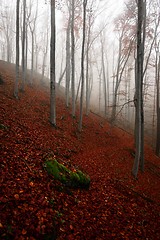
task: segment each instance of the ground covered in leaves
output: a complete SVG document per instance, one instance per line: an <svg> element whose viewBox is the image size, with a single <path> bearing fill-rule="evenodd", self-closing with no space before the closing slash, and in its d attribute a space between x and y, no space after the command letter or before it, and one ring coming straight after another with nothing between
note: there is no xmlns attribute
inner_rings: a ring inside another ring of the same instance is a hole
<svg viewBox="0 0 160 240"><path fill-rule="evenodd" d="M68 239L147 239L160 239L160 161L148 146L145 147L145 173L140 173L135 181L131 173L134 158L133 143L133 137L120 129L112 127L102 118L92 113L88 116L84 116L84 121L82 134L77 131L78 118L72 119L70 109L66 109L63 97L57 96L57 129L53 128L49 122L49 89L36 85L27 87L24 93L20 92L18 101L13 96L13 85L15 78L14 66L0 61L0 135L1 139L0 146L0 239L57 239L61 240ZM47 158L53 158L71 169L78 169L90 175L91 183L89 189L72 189L59 182L47 173L44 164Z"/></svg>

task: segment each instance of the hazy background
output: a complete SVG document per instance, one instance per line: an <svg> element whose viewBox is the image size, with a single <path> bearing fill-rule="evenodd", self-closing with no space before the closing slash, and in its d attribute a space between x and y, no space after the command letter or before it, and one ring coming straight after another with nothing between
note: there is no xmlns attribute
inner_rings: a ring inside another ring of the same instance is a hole
<svg viewBox="0 0 160 240"><path fill-rule="evenodd" d="M92 83L91 102L91 109L104 117L104 89L102 69L102 44L104 54L105 72L107 83L107 114L106 118L110 118L113 105L113 95L115 84L115 77L117 68L118 60L119 41L121 28L119 31L115 31L116 23L115 19L119 16L123 16L128 1L116 0L107 1L103 0L99 1L98 0L94 2L93 13L94 22L91 31L91 41L93 41L89 55L89 73L90 83ZM49 1L41 0L27 0L27 10L28 22L32 28L35 19L34 46L34 72L42 73L42 69L44 58L44 54L46 51L45 67L44 71L45 77L49 78L50 70L50 6ZM133 132L134 126L134 106L133 101L135 87L134 80L134 56L132 55L128 60L118 91L118 96L116 122L119 126L125 128L128 132ZM0 0L1 13L0 26L0 44L1 42L0 55L0 59L7 61L7 36L9 37L10 53L10 61L14 63L15 61L15 28L16 0ZM155 142L155 126L156 122L155 105L155 72L151 65L153 62L155 57L154 48L151 54L150 66L145 77L145 94L144 98L145 114L145 129L146 137L153 146ZM66 31L68 15L67 8L64 4L56 10L56 81L58 82L63 70L65 69L66 59L65 55L66 47L65 43L66 39ZM75 71L76 81L76 92L78 87L80 76L81 45L82 43L82 23L79 19L79 24L76 25L75 36L75 57L76 67ZM31 33L29 25L28 27L28 43L27 50L28 58L27 65L28 69L31 69L31 54L32 50L31 41ZM60 85L65 87L65 74ZM148 40L146 49L149 49L151 38ZM22 5L21 8L21 16L20 23L22 28ZM38 13L35 21L36 12Z"/></svg>

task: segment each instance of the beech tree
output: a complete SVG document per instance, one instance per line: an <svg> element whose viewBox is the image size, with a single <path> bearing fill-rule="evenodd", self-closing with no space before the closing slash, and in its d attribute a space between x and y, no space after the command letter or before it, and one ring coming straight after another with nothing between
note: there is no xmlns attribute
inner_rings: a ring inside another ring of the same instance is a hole
<svg viewBox="0 0 160 240"><path fill-rule="evenodd" d="M42 74L41 72L42 76L42 81L43 81L45 73L46 66L46 62L48 51L49 46L48 45L49 32L48 25L46 31L43 35L43 40L45 44L42 48L43 55L42 66Z"/></svg>
<svg viewBox="0 0 160 240"><path fill-rule="evenodd" d="M101 34L100 38L101 44L101 55L102 71L103 86L104 98L104 116L106 119L107 113L107 85L106 87L107 83L106 85L107 81L106 71L105 58L104 43L104 37L102 33Z"/></svg>
<svg viewBox="0 0 160 240"><path fill-rule="evenodd" d="M12 14L13 16L12 10L8 7L10 6L6 6L2 8L1 13L1 21L0 19L1 24L0 25L1 25L1 29L5 37L5 42L4 42L6 46L7 60L7 62L11 62L12 55L13 35L13 31L12 33L13 27L13 21Z"/></svg>
<svg viewBox="0 0 160 240"><path fill-rule="evenodd" d="M35 46L35 36L36 24L38 13L38 0L36 0L36 8L35 13L32 17L33 12L32 14L33 8L33 4L34 3L30 2L28 17L28 21L31 34L31 46L32 44L31 51L31 77L30 82L32 86L33 80L34 65L35 61L35 52L34 54Z"/></svg>
<svg viewBox="0 0 160 240"><path fill-rule="evenodd" d="M72 9L71 12L71 44L72 42L71 47L71 57L72 75L71 73L72 79L71 77L72 81L72 89L71 87L72 91L72 117L75 117L75 43L74 30L75 14L75 0L72 0L71 9Z"/></svg>
<svg viewBox="0 0 160 240"><path fill-rule="evenodd" d="M156 105L157 121L157 126L156 143L156 155L159 156L160 156L160 51L159 49L160 45L160 41L159 41L156 51L156 66L155 70L156 74L155 73L156 79L157 95Z"/></svg>
<svg viewBox="0 0 160 240"><path fill-rule="evenodd" d="M133 15L131 10L130 12L128 8L127 8L124 14L118 16L115 20L115 30L118 34L118 45L117 64L116 69L114 73L113 74L114 78L113 93L113 101L112 106L111 121L113 124L116 119L116 113L117 105L118 93L125 69L132 52L134 51L135 45L134 47L135 37L135 21L133 22L135 16ZM135 12L134 5L130 7Z"/></svg>
<svg viewBox="0 0 160 240"><path fill-rule="evenodd" d="M142 171L144 170L144 122L143 101L143 69L144 55L145 35L145 31L146 11L146 0L138 0L137 4L138 10L137 32L137 46L136 67L135 85L136 89L135 96L134 102L135 101L136 116L135 131L136 137L135 135L135 140L136 152L133 166L132 170L132 174L136 177L137 177L139 165L139 163Z"/></svg>
<svg viewBox="0 0 160 240"><path fill-rule="evenodd" d="M26 68L25 60L25 56L26 50L25 52L26 42L26 0L24 0L23 3L23 24L22 39L22 85L21 90L24 91L25 81L25 75L26 71L25 66Z"/></svg>
<svg viewBox="0 0 160 240"><path fill-rule="evenodd" d="M15 79L14 94L15 98L18 99L18 89L19 73L19 12L20 4L20 0L17 0L16 7L16 75Z"/></svg>
<svg viewBox="0 0 160 240"><path fill-rule="evenodd" d="M51 0L51 34L50 51L50 121L53 126L56 126L56 87L55 70L55 52L56 36L56 32L55 15L55 0Z"/></svg>
<svg viewBox="0 0 160 240"><path fill-rule="evenodd" d="M70 75L71 67L71 52L70 45L71 45L70 41L70 37L71 23L71 7L69 3L68 8L68 10L69 14L67 26L66 31L66 86L65 90L66 102L66 106L69 107L69 95L70 83L70 79L71 73Z"/></svg>
<svg viewBox="0 0 160 240"><path fill-rule="evenodd" d="M85 36L86 26L86 14L87 0L84 0L83 3L83 35L82 44L81 61L81 75L82 77L81 88L80 105L80 110L79 127L79 131L83 130L82 129L82 125L83 113L83 108L84 92L84 78L85 80L84 75L84 60L85 44L85 40L86 34Z"/></svg>

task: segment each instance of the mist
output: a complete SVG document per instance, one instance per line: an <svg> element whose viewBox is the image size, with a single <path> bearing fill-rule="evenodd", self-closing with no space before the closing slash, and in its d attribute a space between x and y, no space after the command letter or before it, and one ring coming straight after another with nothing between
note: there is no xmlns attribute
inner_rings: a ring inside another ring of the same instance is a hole
<svg viewBox="0 0 160 240"><path fill-rule="evenodd" d="M84 114L88 114L88 109L102 116L109 121L114 117L114 124L124 128L127 132L134 133L135 113L134 101L135 85L135 50L136 38L135 40L136 28L135 7L134 1L87 1L86 30L84 68L84 74L85 78L84 85ZM26 0L26 43L25 48L26 66L31 72L31 78L34 78L33 74L37 73L41 75L42 81L50 82L50 40L51 36L50 15L50 2L46 1ZM144 105L145 137L148 142L154 147L156 143L156 135L157 131L156 126L157 119L156 110L156 59L159 53L159 48L160 30L158 17L159 11L159 4L156 0L148 3L146 16L147 17L144 68L145 69L143 90L144 96ZM69 4L66 0L56 3L56 78L56 83L62 87L66 88L66 68L67 28L69 20ZM1 40L0 57L2 60L14 63L16 62L16 53L15 49L16 37L16 1L1 1L0 42ZM81 74L81 60L83 25L83 20L82 5L79 1L75 1L75 10L74 33L75 50L74 54L75 60L75 93L77 101L80 99ZM20 65L22 65L22 41L23 5L20 1L20 42L19 46L20 56ZM71 81L69 84L69 96L72 97L71 90ZM71 34L69 46L71 52ZM86 89L88 88L88 96L86 96ZM115 113L112 112L116 105ZM118 81L118 85L116 87L116 81ZM70 73L70 82L71 80L71 71Z"/></svg>

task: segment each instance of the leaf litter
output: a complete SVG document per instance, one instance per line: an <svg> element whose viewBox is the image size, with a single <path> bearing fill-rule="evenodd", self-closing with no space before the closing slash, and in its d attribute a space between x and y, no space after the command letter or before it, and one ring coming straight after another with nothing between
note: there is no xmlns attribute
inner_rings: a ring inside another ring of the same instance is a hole
<svg viewBox="0 0 160 240"><path fill-rule="evenodd" d="M77 130L78 117L72 120L71 110L66 109L64 100L61 96L57 96L57 122L58 128L54 129L49 122L49 90L45 87L36 86L32 87L26 86L25 93L21 93L18 101L13 98L14 70L13 66L1 61L0 66L0 71L5 83L0 86L0 132L1 139L0 146L0 184L1 188L0 203L0 239L63 239L154 239L160 239L160 180L159 176L160 162L148 145L145 146L146 165L144 174L140 172L136 181L131 175L133 160L134 141L133 136L118 128L112 127L102 118L92 113L88 117L84 116L84 127L81 135ZM43 165L48 156L59 160L61 164L72 169L80 169L91 177L90 189L71 189L49 176Z"/></svg>

